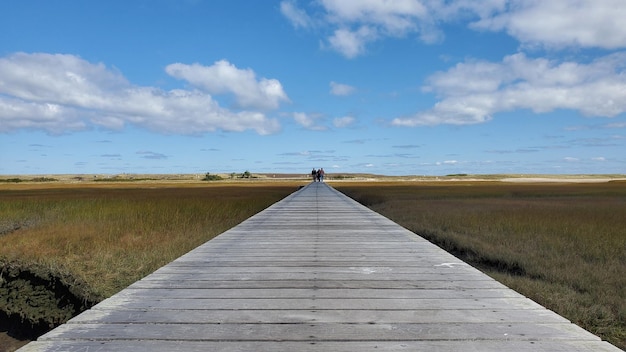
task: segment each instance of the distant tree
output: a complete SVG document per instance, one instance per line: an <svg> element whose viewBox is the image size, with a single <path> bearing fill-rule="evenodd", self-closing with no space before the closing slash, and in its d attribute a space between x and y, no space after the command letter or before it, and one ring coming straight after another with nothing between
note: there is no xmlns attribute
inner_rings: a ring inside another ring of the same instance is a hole
<svg viewBox="0 0 626 352"><path fill-rule="evenodd" d="M251 178L252 174L247 170L240 176L243 178Z"/></svg>
<svg viewBox="0 0 626 352"><path fill-rule="evenodd" d="M14 183L18 183L23 182L23 180L19 178L11 178L7 179L1 179L0 182Z"/></svg>
<svg viewBox="0 0 626 352"><path fill-rule="evenodd" d="M216 181L224 179L221 176L217 175L211 175L208 171L203 179L205 181Z"/></svg>

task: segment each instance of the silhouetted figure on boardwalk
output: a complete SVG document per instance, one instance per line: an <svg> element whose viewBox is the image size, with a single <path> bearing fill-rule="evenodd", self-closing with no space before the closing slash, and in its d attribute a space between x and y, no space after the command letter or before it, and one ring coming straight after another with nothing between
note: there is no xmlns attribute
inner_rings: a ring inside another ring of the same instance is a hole
<svg viewBox="0 0 626 352"><path fill-rule="evenodd" d="M315 182L323 182L324 177L325 173L322 167L316 171L314 168L312 171L312 175L314 183Z"/></svg>

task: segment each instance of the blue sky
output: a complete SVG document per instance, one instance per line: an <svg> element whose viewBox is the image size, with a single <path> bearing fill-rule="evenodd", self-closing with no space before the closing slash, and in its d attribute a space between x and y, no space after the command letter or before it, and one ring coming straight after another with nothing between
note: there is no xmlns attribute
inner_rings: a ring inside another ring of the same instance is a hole
<svg viewBox="0 0 626 352"><path fill-rule="evenodd" d="M423 175L516 173L532 174L626 173L626 3L622 0L317 0L253 1L231 0L138 0L72 1L23 0L0 2L0 174L129 173L202 173L209 172L298 173L322 167L329 173L361 172L392 175Z"/></svg>

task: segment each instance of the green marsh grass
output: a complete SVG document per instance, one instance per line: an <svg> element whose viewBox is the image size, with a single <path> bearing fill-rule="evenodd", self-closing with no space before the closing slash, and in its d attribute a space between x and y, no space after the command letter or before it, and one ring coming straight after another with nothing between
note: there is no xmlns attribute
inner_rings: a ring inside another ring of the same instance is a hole
<svg viewBox="0 0 626 352"><path fill-rule="evenodd" d="M476 266L501 282L623 349L626 349L626 182L566 184L512 184L492 182L458 182L454 183L396 183L342 184L335 187L349 196Z"/></svg>
<svg viewBox="0 0 626 352"><path fill-rule="evenodd" d="M19 229L0 237L0 256L4 261L19 262L31 262L70 272L86 282L95 296L102 297L108 296L158 268L281 199L296 189L295 185L260 184L256 186L209 186L205 187L107 188L102 187L0 191L0 223L14 223L23 224Z"/></svg>
<svg viewBox="0 0 626 352"><path fill-rule="evenodd" d="M20 295L7 281L8 276L17 277L21 270L33 273L39 278L57 278L85 302L97 303L169 262L283 198L297 189L298 183L257 182L244 185L230 184L194 185L109 185L92 184L87 186L56 185L31 187L26 185L0 187L0 287L6 295L0 295L0 312L9 315L19 314L22 319L36 323L43 318L49 325L57 325L70 318L69 313L46 311L47 307L20 307L18 300ZM33 302L21 302L28 306Z"/></svg>

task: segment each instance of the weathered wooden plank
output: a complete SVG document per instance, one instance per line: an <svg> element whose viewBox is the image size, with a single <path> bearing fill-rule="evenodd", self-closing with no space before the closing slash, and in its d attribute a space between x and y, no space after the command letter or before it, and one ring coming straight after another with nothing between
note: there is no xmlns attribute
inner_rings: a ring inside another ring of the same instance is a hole
<svg viewBox="0 0 626 352"><path fill-rule="evenodd" d="M522 310L518 309L506 310L446 309L396 310L347 310L343 309L331 310L224 310L214 309L209 311L205 310L181 310L177 309L141 310L115 309L110 310L100 309L93 309L72 319L68 324L83 323L103 323L108 324L131 323L178 323L201 324L212 323L216 324L289 323L304 323L308 322L325 323L363 324L376 323L382 324L403 323L441 324L446 323L498 323L505 322L528 323L570 323L566 319L546 310Z"/></svg>
<svg viewBox="0 0 626 352"><path fill-rule="evenodd" d="M314 281L331 280L342 280L346 281L357 280L369 280L392 281L400 280L413 281L417 281L421 279L429 281L442 280L462 281L475 280L481 281L485 279L481 274L437 273L428 273L421 275L410 273L395 273L389 276L389 272L369 272L364 270L361 272L343 273L323 272L325 271L307 273L286 271L282 273L258 272L217 273L203 272L195 274L191 273L167 274L153 274L146 280L240 280L244 281L249 280L310 280Z"/></svg>
<svg viewBox="0 0 626 352"><path fill-rule="evenodd" d="M172 298L201 299L223 299L278 298L337 298L352 299L356 298L363 299L467 299L480 298L524 298L518 293L509 289L462 289L458 290L442 289L376 289L360 288L352 289L288 288L275 289L271 288L259 288L255 289L241 288L234 290L229 288L225 289L125 289L116 297L131 298L142 297L164 299Z"/></svg>
<svg viewBox="0 0 626 352"><path fill-rule="evenodd" d="M361 288L365 289L370 288L374 289L379 288L390 289L394 288L399 289L408 288L431 289L448 289L452 290L467 289L496 289L506 287L500 283L491 279L454 281L445 279L428 281L424 280L415 281L395 280L373 281L375 280L326 280L322 281L308 280L248 280L244 281L238 280L178 280L175 278L170 280L140 280L128 287L128 289L153 288L170 288L187 289L220 288L238 289L247 288L273 288L277 289L290 288L347 288L356 289Z"/></svg>
<svg viewBox="0 0 626 352"><path fill-rule="evenodd" d="M483 298L449 299L444 298L416 299L399 298L395 299L384 299L370 298L366 299L353 298L253 298L233 299L229 298L221 299L202 298L194 299L181 298L175 299L146 297L130 298L115 296L101 302L95 309L115 309L119 308L130 309L179 309L196 310L227 309L262 309L266 310L301 309L323 309L327 310L340 309L395 310L407 309L412 310L428 309L434 307L441 309L545 309L533 301L525 298Z"/></svg>
<svg viewBox="0 0 626 352"><path fill-rule="evenodd" d="M181 257L25 347L21 351L220 351L431 351L620 351L614 347L534 302L507 288L425 240L346 197L322 183L313 183Z"/></svg>
<svg viewBox="0 0 626 352"><path fill-rule="evenodd" d="M447 340L425 341L310 341L304 342L282 341L195 341L179 340L175 341L151 340L125 340L85 341L48 341L36 342L29 344L27 350L33 352L75 352L98 351L169 352L173 351L182 352L214 351L229 352L251 351L260 352L292 351L305 352L327 351L338 352L363 352L420 351L455 352L459 351L470 352L500 352L505 351L528 352L546 351L557 352L616 352L615 347L607 343L594 341L566 340L555 341L551 340L528 341L506 340Z"/></svg>
<svg viewBox="0 0 626 352"><path fill-rule="evenodd" d="M64 324L46 335L47 340L79 339L96 341L116 339L123 340L135 339L148 340L231 341L299 341L303 342L320 341L407 341L430 340L513 340L530 341L538 339L551 340L575 340L600 341L597 337L572 324L539 324L507 322L503 323L462 323L440 324L406 324L402 323L384 324L375 323L363 324L347 324L302 322L304 323L264 324L198 324L178 323L156 324Z"/></svg>
<svg viewBox="0 0 626 352"><path fill-rule="evenodd" d="M382 274L386 275L393 274L417 275L424 274L466 275L469 277L481 277L483 274L471 267L456 266L447 268L427 267L387 266L388 267L372 266L337 266L329 267L320 262L315 265L307 266L286 266L282 267L274 266L227 267L227 266L210 267L212 273L219 275L237 275L246 274L254 271L261 274L267 274L284 273L286 272L300 274L304 276L327 274L332 275L343 275L345 274L358 276L363 275ZM178 267L167 266L156 271L154 275L176 275L193 274L206 267L199 266L195 267Z"/></svg>
<svg viewBox="0 0 626 352"><path fill-rule="evenodd" d="M449 267L461 264L453 262L443 263L439 260L429 260L411 261L409 256L404 260L389 261L381 258L380 261L356 257L352 260L349 259L343 260L309 258L305 257L299 260L281 260L274 257L269 257L264 260L257 258L238 261L234 260L206 261L208 262L191 261L172 263L167 266L167 269L160 270L157 272L164 272L164 270L175 270L182 271L187 269L192 270L197 270L198 268L217 267L237 268L238 267L279 267L283 268L294 267L330 267L334 268L347 267L361 267L365 266L376 267L395 267L418 268L431 268L436 269L440 266Z"/></svg>

